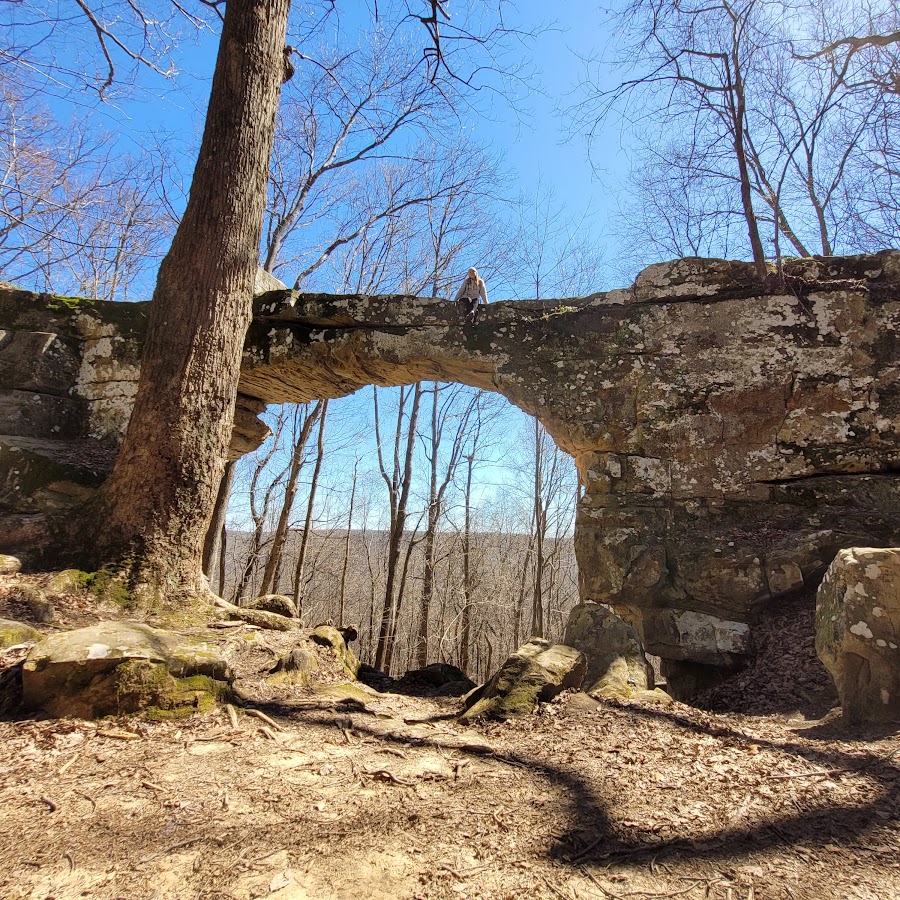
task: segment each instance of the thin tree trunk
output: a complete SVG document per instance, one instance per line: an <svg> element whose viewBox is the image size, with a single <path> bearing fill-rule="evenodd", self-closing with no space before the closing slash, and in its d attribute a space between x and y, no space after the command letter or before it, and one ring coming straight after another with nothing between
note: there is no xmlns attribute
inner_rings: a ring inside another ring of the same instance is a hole
<svg viewBox="0 0 900 900"><path fill-rule="evenodd" d="M760 279L767 277L767 265L752 200L752 189L745 145L744 146L746 112L745 105L745 96L739 61L738 40L736 35L733 42L732 57L735 67L734 78L730 93L731 101L735 105L733 118L735 155L738 164L741 202L754 261Z"/></svg>
<svg viewBox="0 0 900 900"><path fill-rule="evenodd" d="M542 468L543 463L541 425L535 418L534 423L535 449L534 460L534 498L535 548L535 564L533 586L532 621L532 636L544 637L543 593L544 537L546 511L544 507Z"/></svg>
<svg viewBox="0 0 900 900"><path fill-rule="evenodd" d="M339 625L344 625L346 587L346 583L349 560L355 497L357 488L358 466L358 457L355 462L354 467L349 507L347 528L345 538L343 563L340 584L338 618Z"/></svg>
<svg viewBox="0 0 900 900"><path fill-rule="evenodd" d="M471 494L474 453L466 456L467 466L467 474L464 505L464 526L462 552L463 558L463 588L464 602L461 614L460 645L460 668L464 672L468 672L469 662L469 652L472 616L471 607L473 590L471 564Z"/></svg>
<svg viewBox="0 0 900 900"><path fill-rule="evenodd" d="M204 543L203 568L204 573L211 582L213 565L218 555L222 555L224 551L221 536L224 532L227 509L233 485L237 461L231 461L226 464L223 476L219 486L211 521Z"/></svg>
<svg viewBox="0 0 900 900"><path fill-rule="evenodd" d="M395 584L401 544L407 516L407 507L412 478L413 457L422 387L421 382L416 382L409 421L404 462L400 470L397 450L402 422L402 403L398 423L398 439L395 443L395 468L392 483L394 494L392 498L392 513L388 549L385 594L376 653L375 667L381 669L390 664L391 652L391 636L394 630L395 609Z"/></svg>
<svg viewBox="0 0 900 900"><path fill-rule="evenodd" d="M313 427L322 413L324 401L319 401L305 419L293 450L289 475L282 506L273 538L272 545L267 561L260 588L260 594L266 594L272 591L278 579L276 574L280 568L290 517L297 491L299 476L302 466L306 446Z"/></svg>
<svg viewBox="0 0 900 900"><path fill-rule="evenodd" d="M186 210L160 269L149 313L135 404L113 473L91 505L93 564L124 565L133 579L147 587L148 598L175 599L210 595L202 574L202 551L231 436L243 342L252 316L252 301L275 120L285 68L285 40L290 0L244 0L226 5L205 127Z"/></svg>
<svg viewBox="0 0 900 900"><path fill-rule="evenodd" d="M317 447L317 456L313 471L301 545L296 566L293 596L297 610L298 618L302 615L304 570L309 543L315 499L319 477L324 456L324 443L325 429L328 401L324 400L322 404L321 414L319 420L319 429Z"/></svg>
<svg viewBox="0 0 900 900"><path fill-rule="evenodd" d="M438 499L438 450L440 442L438 424L438 384L433 382L431 420L431 450L428 516L424 544L424 563L423 582L419 613L419 627L416 651L416 663L419 668L424 667L428 661L429 619L434 590L435 562L435 540L439 520L440 506Z"/></svg>

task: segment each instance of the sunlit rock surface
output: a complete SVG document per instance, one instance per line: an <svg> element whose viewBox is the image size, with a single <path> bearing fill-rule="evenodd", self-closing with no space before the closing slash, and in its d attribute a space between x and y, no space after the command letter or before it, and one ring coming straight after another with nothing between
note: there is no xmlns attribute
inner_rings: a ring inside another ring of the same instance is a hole
<svg viewBox="0 0 900 900"><path fill-rule="evenodd" d="M841 551L830 566L818 591L816 617L816 644L817 654L834 678L841 700L844 718L851 722L900 721L900 550L857 547Z"/></svg>
<svg viewBox="0 0 900 900"><path fill-rule="evenodd" d="M897 546L900 454L897 414L900 409L900 252L886 251L874 256L802 260L785 263L783 281L774 275L761 284L751 263L690 259L651 266L627 289L573 299L490 303L475 326L466 324L456 303L429 298L304 295L278 289L259 296L245 351L234 453L246 452L264 433L254 415L265 403L340 397L369 384L400 385L423 379L454 381L497 392L537 418L576 461L583 489L574 533L583 600L608 603L641 632L648 650L669 660L728 668L752 652L752 624L769 605L814 587L839 549L859 544ZM39 321L42 299L12 291L0 297L0 328L54 334L72 352L78 374L67 398L85 405L82 433L104 440L121 432L133 387L144 305L95 304L64 312L51 308L53 323ZM4 344L0 341L0 406L20 402L16 380L3 367Z"/></svg>

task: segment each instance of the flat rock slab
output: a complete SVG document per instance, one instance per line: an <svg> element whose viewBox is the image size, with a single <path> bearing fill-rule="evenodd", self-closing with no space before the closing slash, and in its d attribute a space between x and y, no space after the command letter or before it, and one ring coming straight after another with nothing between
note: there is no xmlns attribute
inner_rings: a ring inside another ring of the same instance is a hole
<svg viewBox="0 0 900 900"><path fill-rule="evenodd" d="M853 723L900 721L900 549L853 548L840 551L828 570L817 594L816 625L816 652L834 679L840 696L844 719Z"/></svg>
<svg viewBox="0 0 900 900"><path fill-rule="evenodd" d="M51 715L91 718L152 708L172 714L206 706L227 689L232 676L229 666L213 642L158 629L139 622L111 621L46 637L32 648L23 666L23 704L26 709L42 709Z"/></svg>

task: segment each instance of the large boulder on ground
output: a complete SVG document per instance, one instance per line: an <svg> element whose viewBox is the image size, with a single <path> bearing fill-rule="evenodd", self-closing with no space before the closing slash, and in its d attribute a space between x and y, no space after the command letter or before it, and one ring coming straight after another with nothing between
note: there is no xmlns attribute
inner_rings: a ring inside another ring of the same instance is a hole
<svg viewBox="0 0 900 900"><path fill-rule="evenodd" d="M851 723L900 720L900 579L900 549L852 548L840 551L827 571L817 596L816 625L816 648L818 656L834 678L842 704L844 718Z"/></svg>
<svg viewBox="0 0 900 900"><path fill-rule="evenodd" d="M47 637L32 648L23 666L23 704L26 709L40 709L51 715L90 718L145 710L162 718L210 708L217 698L228 695L232 674L229 666L213 643L134 622L112 621Z"/></svg>
<svg viewBox="0 0 900 900"><path fill-rule="evenodd" d="M28 625L14 620L0 618L0 649L22 644L40 641L44 637L40 632Z"/></svg>
<svg viewBox="0 0 900 900"><path fill-rule="evenodd" d="M627 699L639 692L652 691L654 687L653 670L646 658L637 631L618 616L596 602L577 605L571 612L565 632L564 643L583 652L587 660L587 671L584 681L584 690L590 694Z"/></svg>
<svg viewBox="0 0 900 900"><path fill-rule="evenodd" d="M360 662L353 652L348 648L343 635L339 629L330 625L323 624L314 629L310 635L310 639L321 646L329 647L334 653L340 663L351 678L356 679L360 668Z"/></svg>
<svg viewBox="0 0 900 900"><path fill-rule="evenodd" d="M580 688L587 670L587 660L580 650L560 644L552 644L544 639L534 638L513 653L483 687L469 694L466 702L467 708L462 717L463 721L485 718L502 720L531 714L540 702L547 702L564 690Z"/></svg>
<svg viewBox="0 0 900 900"><path fill-rule="evenodd" d="M276 594L267 594L257 598L249 604L247 608L256 610L260 610L290 618L297 618L297 608L292 598L286 595Z"/></svg>

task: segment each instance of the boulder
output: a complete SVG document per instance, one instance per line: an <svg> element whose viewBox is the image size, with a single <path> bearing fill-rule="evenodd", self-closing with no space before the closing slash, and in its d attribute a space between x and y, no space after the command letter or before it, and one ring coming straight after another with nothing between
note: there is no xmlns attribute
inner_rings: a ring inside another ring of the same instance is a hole
<svg viewBox="0 0 900 900"><path fill-rule="evenodd" d="M587 670L584 681L584 690L590 694L628 699L636 692L654 690L653 670L646 658L637 631L613 612L596 603L577 605L570 614L564 637L565 644L583 652L587 661Z"/></svg>
<svg viewBox="0 0 900 900"><path fill-rule="evenodd" d="M40 632L28 625L14 620L0 618L0 650L12 646L40 641L44 637Z"/></svg>
<svg viewBox="0 0 900 900"><path fill-rule="evenodd" d="M304 686L308 685L313 674L319 670L318 660L314 652L306 647L299 646L280 657L269 677L275 684L284 682Z"/></svg>
<svg viewBox="0 0 900 900"><path fill-rule="evenodd" d="M580 688L587 670L587 659L580 650L560 644L552 644L544 639L534 638L513 653L483 687L469 693L465 701L466 710L460 719L467 721L483 718L502 720L532 714L540 702L547 702L564 690Z"/></svg>
<svg viewBox="0 0 900 900"><path fill-rule="evenodd" d="M232 675L229 665L211 642L159 629L137 622L113 621L50 636L35 645L25 660L22 676L23 704L26 709L41 710L53 716L71 716L89 719L144 710L159 717L182 715L209 708L219 697L228 696Z"/></svg>
<svg viewBox="0 0 900 900"><path fill-rule="evenodd" d="M0 554L0 575L13 575L19 572L21 568L21 563L19 559L14 556L4 554Z"/></svg>
<svg viewBox="0 0 900 900"><path fill-rule="evenodd" d="M333 626L327 625L320 625L310 633L310 639L317 644L330 648L334 653L338 660L351 678L356 679L360 668L360 663L356 656L348 647L340 630Z"/></svg>
<svg viewBox="0 0 900 900"><path fill-rule="evenodd" d="M264 611L280 615L289 618L297 618L297 608L292 598L288 596L279 594L268 594L259 597L249 604L247 608Z"/></svg>
<svg viewBox="0 0 900 900"><path fill-rule="evenodd" d="M818 656L834 678L841 701L845 720L854 723L900 720L900 579L900 549L852 548L840 551L826 573L817 595L816 620L816 648Z"/></svg>

